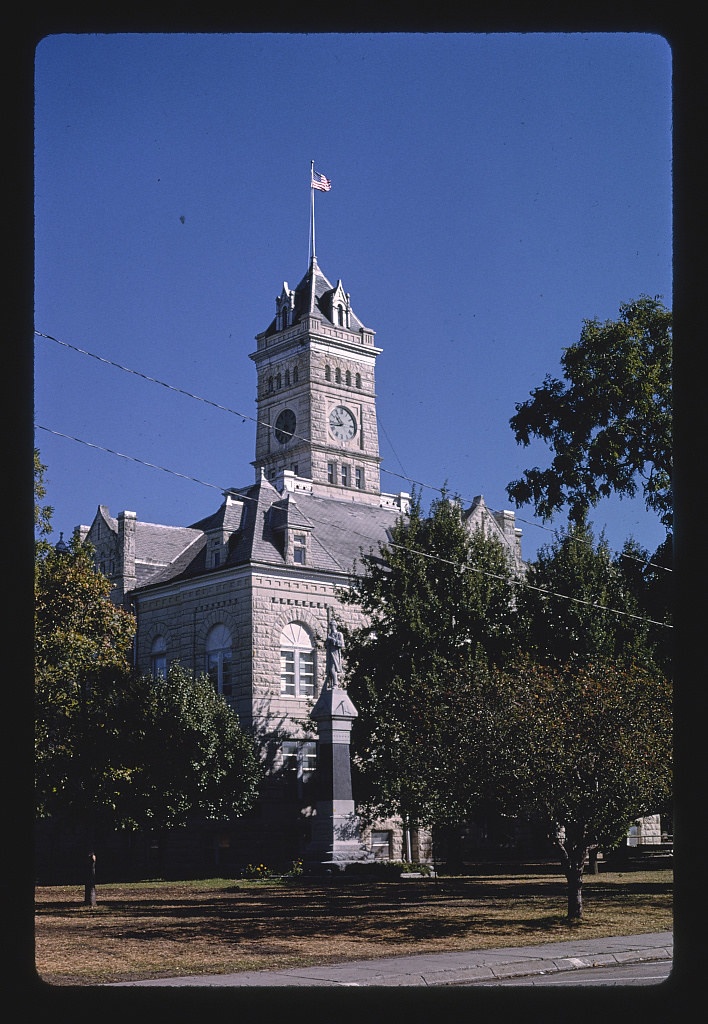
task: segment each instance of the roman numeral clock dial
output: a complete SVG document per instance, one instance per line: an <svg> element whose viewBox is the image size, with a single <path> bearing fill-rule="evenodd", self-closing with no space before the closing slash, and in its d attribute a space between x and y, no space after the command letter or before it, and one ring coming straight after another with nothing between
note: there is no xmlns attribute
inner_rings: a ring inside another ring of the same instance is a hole
<svg viewBox="0 0 708 1024"><path fill-rule="evenodd" d="M335 439L342 441L347 441L352 439L356 433L357 426L355 417L351 411L345 407L340 405L331 410L329 421L329 426L330 432Z"/></svg>

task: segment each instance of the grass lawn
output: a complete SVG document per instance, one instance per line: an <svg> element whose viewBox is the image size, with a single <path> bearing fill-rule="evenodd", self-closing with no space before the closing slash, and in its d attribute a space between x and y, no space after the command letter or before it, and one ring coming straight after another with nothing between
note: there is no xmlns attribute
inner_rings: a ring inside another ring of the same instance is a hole
<svg viewBox="0 0 708 1024"><path fill-rule="evenodd" d="M39 887L36 892L36 967L41 979L52 985L90 985L116 981L305 966L381 956L477 949L560 941L570 936L588 938L672 930L672 870L609 872L584 877L584 921L572 926L565 921L566 881L560 874L501 874L385 882L290 879L257 882L227 879L174 882L149 882L98 885L98 905L92 909L83 905L83 887Z"/></svg>

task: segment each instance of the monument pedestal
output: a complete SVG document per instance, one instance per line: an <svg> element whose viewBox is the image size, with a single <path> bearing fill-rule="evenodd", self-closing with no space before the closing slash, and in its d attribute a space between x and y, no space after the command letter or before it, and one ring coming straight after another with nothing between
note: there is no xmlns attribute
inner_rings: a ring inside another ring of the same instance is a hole
<svg viewBox="0 0 708 1024"><path fill-rule="evenodd" d="M309 716L317 723L319 738L315 814L311 840L305 852L304 868L307 873L334 873L344 870L347 864L374 859L371 852L362 841L360 820L356 817L351 785L350 736L352 723L358 713L345 691L337 685L324 689Z"/></svg>

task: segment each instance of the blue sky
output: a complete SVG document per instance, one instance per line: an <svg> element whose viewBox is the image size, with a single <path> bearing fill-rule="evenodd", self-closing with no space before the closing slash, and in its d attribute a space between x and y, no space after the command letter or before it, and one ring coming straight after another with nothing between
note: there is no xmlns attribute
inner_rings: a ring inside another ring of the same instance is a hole
<svg viewBox="0 0 708 1024"><path fill-rule="evenodd" d="M316 244L319 267L333 283L341 279L359 319L376 331L378 407L383 489L396 492L422 483L425 504L443 484L469 502L481 492L492 509L511 508L505 486L532 465L546 466L552 457L544 444L524 449L515 443L508 419L547 374L559 375L562 349L578 340L584 319L615 319L621 304L646 293L672 304L671 197L671 51L665 39L653 34L359 34L54 35L36 48L35 191L35 330L67 344L35 338L35 423L95 447L38 428L35 441L48 468L48 501L55 506L55 538L92 519L100 503L114 515L129 508L145 521L188 526L219 506L221 489L252 482L255 439L255 335L269 324L284 280L295 286L308 268L311 159L332 181L332 191L316 196ZM631 535L652 552L665 532L640 501L612 500L600 504L591 519L616 549ZM516 510L528 558L564 519L543 525L526 506ZM65 347L72 345L240 413L224 412Z"/></svg>

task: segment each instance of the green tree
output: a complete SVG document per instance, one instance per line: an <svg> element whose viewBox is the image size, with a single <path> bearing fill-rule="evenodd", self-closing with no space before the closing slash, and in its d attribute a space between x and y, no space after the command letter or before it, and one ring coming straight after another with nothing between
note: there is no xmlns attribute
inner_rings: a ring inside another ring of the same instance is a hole
<svg viewBox="0 0 708 1024"><path fill-rule="evenodd" d="M510 672L498 673L495 688L500 695L505 694L506 718L499 718L496 771L502 801L511 814L529 809L539 816L559 853L561 866L568 883L567 917L573 921L582 917L582 886L584 861L593 848L611 848L623 840L631 823L638 817L658 811L670 794L672 773L671 685L660 672L639 665L616 666L608 663L560 666L550 669L528 660Z"/></svg>
<svg viewBox="0 0 708 1024"><path fill-rule="evenodd" d="M562 351L563 381L548 375L541 386L533 390L529 401L516 405L516 414L509 420L518 442L527 447L534 437L548 443L555 454L549 469L532 468L506 487L510 498L519 506L532 502L538 515L547 520L567 504L571 519L579 519L601 499L613 493L634 497L640 479L645 506L657 512L668 529L672 519L672 405L671 382L672 360L672 317L659 298L641 297L620 307L617 321L585 320L579 342Z"/></svg>
<svg viewBox="0 0 708 1024"><path fill-rule="evenodd" d="M46 496L46 489L45 476L47 468L41 461L40 450L35 448L34 453L34 522L35 536L38 541L51 533L51 522L53 514L53 508L49 505L40 504Z"/></svg>
<svg viewBox="0 0 708 1024"><path fill-rule="evenodd" d="M360 605L367 623L348 635L349 690L359 713L351 735L357 796L374 812L401 814L406 824L447 825L461 822L472 806L485 796L492 773L484 769L488 755L489 720L494 701L478 682L475 665L503 662L513 647L513 570L500 543L467 530L459 503L443 495L424 517L419 497L414 496L409 517L393 527L389 543L362 557L360 570L344 600Z"/></svg>
<svg viewBox="0 0 708 1024"><path fill-rule="evenodd" d="M175 662L170 667L166 678L147 676L131 679L127 686L110 694L110 719L117 760L124 765L124 784L115 797L115 823L123 828L161 830L186 826L192 819L225 820L241 815L251 808L257 797L263 771L253 738L241 729L236 716L206 674L195 675Z"/></svg>
<svg viewBox="0 0 708 1024"><path fill-rule="evenodd" d="M165 679L134 678L129 664L135 628L134 617L110 601L111 582L94 568L92 551L76 537L60 549L42 539L51 531L51 512L39 517L41 538L35 545L35 783L37 816L84 834L91 869L95 861L96 842L102 834L115 829L162 829L184 825L190 817L227 818L244 812L255 800L261 775L260 761L250 737L242 732L233 713L207 677L196 677L174 665ZM35 456L35 495L42 500L44 468ZM87 902L96 903L95 884L91 870L84 895Z"/></svg>
<svg viewBox="0 0 708 1024"><path fill-rule="evenodd" d="M542 664L581 664L603 660L626 663L652 660L657 638L651 633L646 611L639 599L646 590L641 571L641 554L631 544L625 546L624 556L614 557L602 535L596 543L590 524L583 519L558 532L553 543L540 549L535 560L529 564L524 587L520 587L517 599L520 638L525 651Z"/></svg>
<svg viewBox="0 0 708 1024"><path fill-rule="evenodd" d="M94 569L91 551L75 536L64 552L41 540L35 547L35 792L39 818L55 812L85 829L90 869L95 862L95 831L104 816L120 769L106 760L92 728L93 711L106 689L127 677L135 624L133 616L110 602L110 581ZM96 901L92 870L88 876L85 898L91 905Z"/></svg>
<svg viewBox="0 0 708 1024"><path fill-rule="evenodd" d="M672 582L673 560L673 536L669 534L652 555L633 540L626 542L616 562L645 619L648 643L654 659L668 677L672 675L673 645L673 586Z"/></svg>

